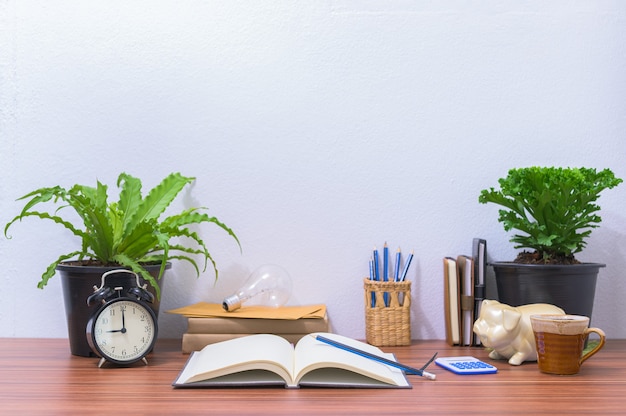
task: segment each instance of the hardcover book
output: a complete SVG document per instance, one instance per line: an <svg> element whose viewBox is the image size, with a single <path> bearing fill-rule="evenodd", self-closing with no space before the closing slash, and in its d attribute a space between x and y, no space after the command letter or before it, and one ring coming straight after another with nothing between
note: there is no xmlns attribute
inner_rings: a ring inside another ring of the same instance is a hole
<svg viewBox="0 0 626 416"><path fill-rule="evenodd" d="M474 306L474 262L471 256L461 255L457 257L457 272L459 277L460 287L461 322L460 345L467 346L471 346L473 343Z"/></svg>
<svg viewBox="0 0 626 416"><path fill-rule="evenodd" d="M472 257L474 260L474 282L475 286L474 293L474 319L477 319L480 315L482 302L486 296L486 281L485 283L486 269L487 244L485 239L478 238L474 238L472 244ZM473 344L476 346L481 346L481 339L474 333L474 340Z"/></svg>
<svg viewBox="0 0 626 416"><path fill-rule="evenodd" d="M460 345L460 335L461 329L460 324L461 316L460 293L460 284L456 259L451 257L444 257L443 262L444 290L444 311L446 335L446 342L450 345Z"/></svg>
<svg viewBox="0 0 626 416"><path fill-rule="evenodd" d="M258 333L305 334L316 332L330 332L328 316L326 314L321 318L279 319L249 318L208 317L204 318L200 317L192 317L188 318L188 322L187 333L206 334L254 334Z"/></svg>
<svg viewBox="0 0 626 416"><path fill-rule="evenodd" d="M184 333L182 337L182 354L188 354L203 349L205 346L216 343L252 335L252 333L232 333L228 334L222 333ZM285 339L290 343L295 344L303 337L309 334L308 332L306 333L295 334L273 333Z"/></svg>

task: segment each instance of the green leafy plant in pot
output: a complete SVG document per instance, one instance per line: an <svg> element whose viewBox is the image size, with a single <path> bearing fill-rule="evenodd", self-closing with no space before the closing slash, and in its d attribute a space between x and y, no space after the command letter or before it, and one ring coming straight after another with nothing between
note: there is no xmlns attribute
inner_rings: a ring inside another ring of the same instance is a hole
<svg viewBox="0 0 626 416"><path fill-rule="evenodd" d="M505 231L516 230L511 240L515 248L528 249L521 252L513 262L491 262L495 272L499 301L514 306L532 303L551 303L563 308L567 313L591 316L598 272L604 264L579 262L574 255L585 248L587 239L601 221L600 206L596 203L602 191L616 187L623 181L607 169L599 171L591 168L528 167L511 169L506 177L498 179L499 189L490 188L480 191L479 203L494 203L500 206L498 221L503 224Z"/></svg>
<svg viewBox="0 0 626 416"><path fill-rule="evenodd" d="M198 277L201 270L196 260L196 255L203 259L203 272L211 262L217 280L218 271L203 239L192 227L204 223L213 223L233 237L240 247L239 240L232 230L216 218L206 214L203 208L190 208L176 214L161 218L168 207L185 186L192 183L196 178L182 176L179 172L170 174L143 197L141 180L126 173L121 173L118 178L119 200L114 202L108 202L108 186L97 181L96 187L77 184L68 189L58 186L41 188L31 192L18 199L27 201L20 213L5 225L4 233L7 238L9 229L14 223L28 217L50 220L65 227L81 240L80 249L61 255L47 267L37 286L43 289L58 270L61 274L71 351L73 355L88 356L93 355L86 341L85 328L88 320L96 306L88 307L85 300L101 282L101 277L104 272L115 269L124 268L138 274L147 282L156 299L153 308L157 314L160 302L160 285L164 271L171 266L170 260L182 260L192 265ZM135 275L122 273L116 284L124 286L133 281ZM73 217L60 215L69 209L78 215ZM43 206L43 210L35 210L38 206Z"/></svg>

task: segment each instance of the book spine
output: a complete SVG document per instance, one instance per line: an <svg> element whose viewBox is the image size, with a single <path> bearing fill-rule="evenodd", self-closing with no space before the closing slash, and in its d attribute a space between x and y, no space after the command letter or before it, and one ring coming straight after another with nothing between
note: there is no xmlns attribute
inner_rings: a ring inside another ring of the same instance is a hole
<svg viewBox="0 0 626 416"><path fill-rule="evenodd" d="M188 321L187 333L210 334L243 334L266 333L296 334L318 332L331 332L327 316L323 319L317 318L305 318L294 320L270 319L242 318L198 318L190 317Z"/></svg>

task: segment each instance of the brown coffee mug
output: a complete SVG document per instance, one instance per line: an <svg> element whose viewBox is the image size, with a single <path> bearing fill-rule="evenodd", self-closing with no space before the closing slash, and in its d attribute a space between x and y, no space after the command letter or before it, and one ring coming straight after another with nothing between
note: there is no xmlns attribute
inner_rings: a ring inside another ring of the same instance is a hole
<svg viewBox="0 0 626 416"><path fill-rule="evenodd" d="M538 314L530 317L536 345L538 365L541 372L560 375L570 375L578 373L583 362L600 350L605 345L605 334L600 328L589 328L589 318L585 316L571 315ZM584 346L590 333L596 333L599 337L599 343L583 355Z"/></svg>

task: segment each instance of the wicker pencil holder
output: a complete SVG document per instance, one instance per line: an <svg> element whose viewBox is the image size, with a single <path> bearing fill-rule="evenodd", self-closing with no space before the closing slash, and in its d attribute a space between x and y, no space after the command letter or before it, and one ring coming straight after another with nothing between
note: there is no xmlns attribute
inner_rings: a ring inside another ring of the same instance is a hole
<svg viewBox="0 0 626 416"><path fill-rule="evenodd" d="M395 346L410 345L411 341L410 325L411 281L394 282L374 281L364 279L366 331L366 340L369 344L377 346ZM372 293L375 297L375 303L372 307ZM384 302L387 293L388 307Z"/></svg>

